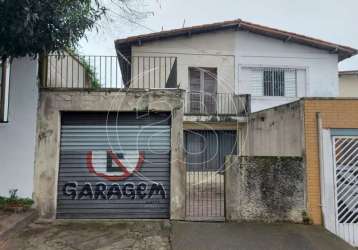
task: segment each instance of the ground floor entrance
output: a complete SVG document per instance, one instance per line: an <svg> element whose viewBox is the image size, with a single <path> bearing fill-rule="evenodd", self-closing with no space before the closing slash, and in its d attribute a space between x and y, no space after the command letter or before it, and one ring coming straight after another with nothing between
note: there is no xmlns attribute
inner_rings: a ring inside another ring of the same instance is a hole
<svg viewBox="0 0 358 250"><path fill-rule="evenodd" d="M322 188L323 213L325 226L328 230L342 238L354 246L358 246L358 129L324 129L322 132L322 172L321 176L323 185Z"/></svg>
<svg viewBox="0 0 358 250"><path fill-rule="evenodd" d="M140 114L133 112L66 112L61 115L60 157L57 196L57 218L169 218L170 188L170 161L171 139L170 113L150 113Z"/></svg>
<svg viewBox="0 0 358 250"><path fill-rule="evenodd" d="M237 154L237 131L225 130L226 131L214 130L187 130L184 135L186 170L187 170L186 179L186 216L187 220L206 220L221 221L225 219L225 184L224 171L225 155Z"/></svg>

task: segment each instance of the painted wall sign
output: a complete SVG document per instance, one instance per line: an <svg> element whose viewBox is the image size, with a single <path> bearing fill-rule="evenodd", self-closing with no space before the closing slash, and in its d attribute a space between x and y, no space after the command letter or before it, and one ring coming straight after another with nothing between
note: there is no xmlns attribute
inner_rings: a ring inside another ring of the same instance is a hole
<svg viewBox="0 0 358 250"><path fill-rule="evenodd" d="M89 151L86 155L86 163L89 173L93 173L99 177L102 177L110 181L119 181L127 179L131 175L135 172L139 172L140 169L144 161L144 152L140 151L127 151L124 153L115 153L111 150L106 151ZM106 157L106 162L94 163L94 158L101 159L103 158ZM106 166L104 167L104 163Z"/></svg>
<svg viewBox="0 0 358 250"><path fill-rule="evenodd" d="M78 199L88 199L92 200L103 199L107 200L114 199L130 198L131 199L150 199L155 194L160 195L162 199L166 199L166 193L161 183L149 183L144 182L134 183L120 183L122 182L135 173L139 173L145 159L143 151L125 151L120 153L116 153L111 150L103 151L93 151L91 150L86 153L86 166L89 173L108 181L117 183L111 183L99 182L93 185L87 182L81 185L76 181L67 182L63 187L63 195L69 197L73 200ZM102 161L105 157L106 161Z"/></svg>

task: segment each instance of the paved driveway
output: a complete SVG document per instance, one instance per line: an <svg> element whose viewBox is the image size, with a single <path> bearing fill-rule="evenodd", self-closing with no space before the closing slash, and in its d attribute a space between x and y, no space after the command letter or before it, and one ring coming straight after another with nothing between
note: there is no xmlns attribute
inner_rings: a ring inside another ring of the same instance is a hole
<svg viewBox="0 0 358 250"><path fill-rule="evenodd" d="M350 246L344 242L320 227L289 224L277 224L271 225L257 224L206 223L155 221L120 221L110 222L100 221L57 221L53 223L32 223L24 229L15 233L5 242L0 242L0 250L104 250L127 249L164 250L168 249L179 250L203 249L208 250L216 249L225 250L235 249L244 250L255 250L260 249L271 250L338 250L342 249L353 250Z"/></svg>
<svg viewBox="0 0 358 250"><path fill-rule="evenodd" d="M332 234L328 232L321 227L292 224L257 224L249 223L245 224L223 223L174 223L172 227L172 236L171 241L173 250L195 250L228 250L232 249L239 250L257 250L261 249L268 250L355 250L353 248Z"/></svg>

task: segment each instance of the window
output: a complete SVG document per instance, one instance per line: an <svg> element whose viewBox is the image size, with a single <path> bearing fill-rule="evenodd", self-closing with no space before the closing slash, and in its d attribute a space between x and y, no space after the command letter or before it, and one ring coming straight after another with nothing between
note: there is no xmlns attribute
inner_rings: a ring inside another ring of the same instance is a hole
<svg viewBox="0 0 358 250"><path fill-rule="evenodd" d="M260 96L283 97L297 97L297 77L298 71L302 76L302 73L305 74L305 70L301 70L288 68L277 68L255 67L249 68L243 68L243 71L246 75L252 96ZM300 82L303 84L305 82Z"/></svg>
<svg viewBox="0 0 358 250"><path fill-rule="evenodd" d="M263 71L263 80L264 96L284 96L285 91L285 71L283 70L267 70Z"/></svg>
<svg viewBox="0 0 358 250"><path fill-rule="evenodd" d="M217 68L189 68L189 82L190 94L190 113L216 113L216 106L217 84Z"/></svg>
<svg viewBox="0 0 358 250"><path fill-rule="evenodd" d="M9 82L10 66L9 61L5 61L5 62L0 61L0 122L7 122L8 120L8 111L9 91Z"/></svg>

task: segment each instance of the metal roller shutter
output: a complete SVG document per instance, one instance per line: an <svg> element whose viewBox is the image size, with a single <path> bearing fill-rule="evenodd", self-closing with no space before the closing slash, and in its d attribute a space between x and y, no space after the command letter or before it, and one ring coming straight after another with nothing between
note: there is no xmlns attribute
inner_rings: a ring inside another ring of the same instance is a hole
<svg viewBox="0 0 358 250"><path fill-rule="evenodd" d="M169 218L170 182L170 115L166 113L147 114L129 113L100 113L90 112L86 113L72 112L62 114L60 161L58 184L57 218Z"/></svg>

